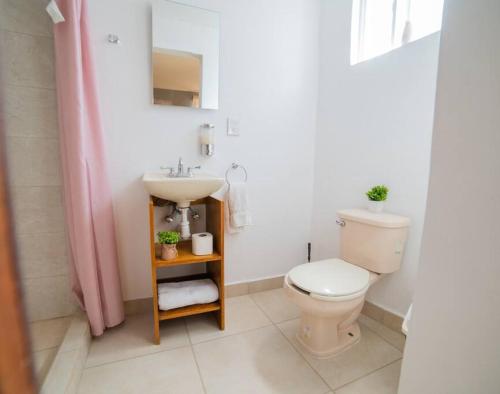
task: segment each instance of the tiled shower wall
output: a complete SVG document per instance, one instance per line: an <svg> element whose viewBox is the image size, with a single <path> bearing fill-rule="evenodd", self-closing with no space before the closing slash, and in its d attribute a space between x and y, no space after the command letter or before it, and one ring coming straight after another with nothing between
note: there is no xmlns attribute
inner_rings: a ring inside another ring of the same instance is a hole
<svg viewBox="0 0 500 394"><path fill-rule="evenodd" d="M66 239L62 198L61 175L59 153L52 28L51 20L44 9L48 1L36 0L0 0L0 24L3 50L0 61L5 85L4 102L8 167L13 204L15 229L28 318L30 321L53 318L70 314L74 309L74 303L69 288Z"/></svg>

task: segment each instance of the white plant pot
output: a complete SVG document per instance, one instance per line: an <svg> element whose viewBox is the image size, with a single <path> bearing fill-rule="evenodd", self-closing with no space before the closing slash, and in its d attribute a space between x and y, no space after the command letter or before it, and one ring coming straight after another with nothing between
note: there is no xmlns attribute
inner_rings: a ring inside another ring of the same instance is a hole
<svg viewBox="0 0 500 394"><path fill-rule="evenodd" d="M375 213L379 213L383 211L384 206L385 202L383 201L373 201L369 200L368 203L368 210Z"/></svg>

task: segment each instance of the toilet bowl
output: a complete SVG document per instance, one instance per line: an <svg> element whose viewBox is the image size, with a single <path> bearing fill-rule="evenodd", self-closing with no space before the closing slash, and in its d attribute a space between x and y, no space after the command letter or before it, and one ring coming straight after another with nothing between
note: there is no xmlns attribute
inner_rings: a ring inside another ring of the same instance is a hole
<svg viewBox="0 0 500 394"><path fill-rule="evenodd" d="M360 331L356 320L362 309L366 293L370 285L379 279L380 275L368 271L339 259L328 259L298 266L287 274L284 281L284 287L289 297L301 310L301 317L300 326L296 336L297 340L308 352L319 358L329 357L346 349L359 341L360 337Z"/></svg>
<svg viewBox="0 0 500 394"><path fill-rule="evenodd" d="M296 337L301 346L315 357L324 358L333 356L355 344L360 340L360 329L356 321L362 309L366 293L371 285L378 281L383 274L393 272L399 268L407 235L409 219L405 217L383 213L373 213L363 210L344 210L338 212L341 228L341 258L332 258L296 266L285 276L284 287L288 296L301 310L300 324Z"/></svg>

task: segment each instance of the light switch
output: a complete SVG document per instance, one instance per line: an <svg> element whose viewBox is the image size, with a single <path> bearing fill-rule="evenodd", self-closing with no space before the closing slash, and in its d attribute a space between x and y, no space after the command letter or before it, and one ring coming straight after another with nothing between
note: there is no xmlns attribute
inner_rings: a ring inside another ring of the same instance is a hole
<svg viewBox="0 0 500 394"><path fill-rule="evenodd" d="M239 120L231 119L232 118L227 118L227 135L230 136L239 136L240 134L240 129Z"/></svg>

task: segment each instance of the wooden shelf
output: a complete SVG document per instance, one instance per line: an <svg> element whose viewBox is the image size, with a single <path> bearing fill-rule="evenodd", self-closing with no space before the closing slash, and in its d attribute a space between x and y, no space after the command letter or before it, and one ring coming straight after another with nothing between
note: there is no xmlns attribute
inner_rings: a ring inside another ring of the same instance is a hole
<svg viewBox="0 0 500 394"><path fill-rule="evenodd" d="M198 314L211 312L215 314L220 329L224 331L225 323L225 302L224 279L224 205L223 201L210 197L195 201L191 204L204 204L206 215L206 231L213 235L214 243L214 254L199 256L192 254L191 241L183 241L177 245L178 255L174 260L163 260L156 257L155 232L155 207L162 207L168 205L167 201L150 196L149 205L149 226L151 261L154 324L153 328L154 334L154 340L155 344L160 344L160 321L172 319ZM158 299L158 284L166 282L175 282L198 279L209 278L217 285L219 292L219 298L216 302L205 304L197 304L165 311L159 310ZM205 272L193 275L164 278L158 278L158 268L205 263Z"/></svg>
<svg viewBox="0 0 500 394"><path fill-rule="evenodd" d="M159 316L159 320L166 320L171 319L209 312L217 311L221 309L221 305L218 300L217 302L202 304L197 304L165 311L161 310L158 311Z"/></svg>
<svg viewBox="0 0 500 394"><path fill-rule="evenodd" d="M216 252L212 254L208 255L199 256L192 253L191 241L184 241L177 244L178 255L175 259L167 260L163 260L155 257L154 262L155 267L164 267L180 265L198 263L208 262L213 261L218 261L222 259L222 256Z"/></svg>

